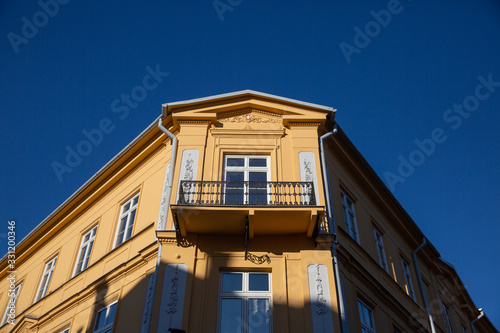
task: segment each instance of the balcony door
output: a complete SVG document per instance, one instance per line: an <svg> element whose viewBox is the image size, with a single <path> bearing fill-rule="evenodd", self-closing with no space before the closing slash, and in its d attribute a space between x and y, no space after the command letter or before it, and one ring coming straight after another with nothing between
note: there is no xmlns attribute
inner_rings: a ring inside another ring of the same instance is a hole
<svg viewBox="0 0 500 333"><path fill-rule="evenodd" d="M224 199L225 205L267 205L270 199L268 193L268 183L270 180L270 156L254 155L249 156L245 155L226 155L224 159L224 178L225 182L224 193Z"/></svg>

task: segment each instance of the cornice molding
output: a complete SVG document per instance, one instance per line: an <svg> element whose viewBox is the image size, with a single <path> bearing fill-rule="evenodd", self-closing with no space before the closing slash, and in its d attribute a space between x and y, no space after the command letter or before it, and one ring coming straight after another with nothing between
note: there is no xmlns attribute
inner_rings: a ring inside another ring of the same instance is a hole
<svg viewBox="0 0 500 333"><path fill-rule="evenodd" d="M205 125L207 125L207 126L212 122L209 120L191 120L183 119L179 119L177 120L176 120L180 125L187 124Z"/></svg>
<svg viewBox="0 0 500 333"><path fill-rule="evenodd" d="M319 122L290 122L289 120L288 124L289 126L306 127L317 127L321 126L321 123Z"/></svg>
<svg viewBox="0 0 500 333"><path fill-rule="evenodd" d="M163 244L177 244L177 241L176 234L175 230L156 230L156 236L159 242Z"/></svg>
<svg viewBox="0 0 500 333"><path fill-rule="evenodd" d="M210 129L211 134L215 137L232 136L236 136L257 135L261 137L281 138L284 134L285 130L283 129L272 130L272 129L261 130L257 129L232 129L214 128Z"/></svg>

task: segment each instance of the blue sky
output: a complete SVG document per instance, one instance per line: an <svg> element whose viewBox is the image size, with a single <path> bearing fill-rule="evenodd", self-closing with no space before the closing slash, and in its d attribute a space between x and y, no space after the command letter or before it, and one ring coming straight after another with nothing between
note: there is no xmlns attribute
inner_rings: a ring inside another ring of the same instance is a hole
<svg viewBox="0 0 500 333"><path fill-rule="evenodd" d="M500 139L500 4L494 0L440 1L409 0L338 2L220 0L216 9L212 1L94 1L60 0L62 4L46 7L51 15L40 14L42 7L38 2L5 0L0 5L0 97L1 173L0 246L6 251L7 220L16 219L18 236L23 237L153 121L160 114L163 103L246 89L250 89L338 108L337 121L376 171L394 190L394 194L447 261L454 265L476 304L500 327L499 249L500 157L498 146ZM89 154L58 178L53 168L54 162L65 163L68 148L75 149L89 131L103 125L108 131ZM149 90L139 88L149 71L158 72L157 81L148 82ZM121 99L134 93L137 100L127 102Z"/></svg>

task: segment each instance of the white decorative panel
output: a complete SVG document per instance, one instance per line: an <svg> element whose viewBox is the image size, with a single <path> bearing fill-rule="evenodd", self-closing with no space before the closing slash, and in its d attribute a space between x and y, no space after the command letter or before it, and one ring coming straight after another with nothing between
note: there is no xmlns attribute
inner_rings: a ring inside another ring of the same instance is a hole
<svg viewBox="0 0 500 333"><path fill-rule="evenodd" d="M187 264L167 264L165 270L159 316L157 329L157 333L166 333L170 328L181 329L186 282L187 272Z"/></svg>
<svg viewBox="0 0 500 333"><path fill-rule="evenodd" d="M166 197L169 184L168 183L168 179L170 174L171 168L171 163L168 163L166 170L165 175L162 193L160 208L157 227L158 230L165 230L166 221L168 214L166 210L167 204L167 199Z"/></svg>
<svg viewBox="0 0 500 333"><path fill-rule="evenodd" d="M152 309L152 303L151 305L152 300L154 285L153 287L154 279L154 274L151 274L148 279L147 287L147 291L145 301L142 318L141 327L140 333L148 333L148 329L150 318L150 312Z"/></svg>
<svg viewBox="0 0 500 333"><path fill-rule="evenodd" d="M179 179L178 189L177 194L179 192L181 181L186 180L196 180L198 160L199 156L199 151L196 149L187 149L183 151L182 156ZM193 194L187 196L183 199L188 202L193 199ZM189 192L191 188L185 188L186 192ZM177 197L176 203L179 199L179 195Z"/></svg>
<svg viewBox="0 0 500 333"><path fill-rule="evenodd" d="M300 173L301 181L306 182L313 182L314 186L314 192L316 200L316 205L319 205L318 185L316 168L315 163L315 156L313 152L299 152L299 159ZM304 192L304 201L308 202L309 196Z"/></svg>
<svg viewBox="0 0 500 333"><path fill-rule="evenodd" d="M327 269L325 265L318 264L308 265L308 271L309 287L311 310L313 325L313 333L330 333L334 332L333 327L333 320L331 308L331 301L329 291L329 286Z"/></svg>

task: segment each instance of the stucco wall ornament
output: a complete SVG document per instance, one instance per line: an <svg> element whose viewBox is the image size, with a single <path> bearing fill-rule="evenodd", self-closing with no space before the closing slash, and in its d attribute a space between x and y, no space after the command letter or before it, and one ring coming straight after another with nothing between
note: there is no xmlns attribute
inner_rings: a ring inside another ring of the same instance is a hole
<svg viewBox="0 0 500 333"><path fill-rule="evenodd" d="M147 294L144 307L142 320L141 327L141 333L147 333L147 327L148 322L150 319L149 314L151 302L152 302L153 286L154 279L153 274L151 274L148 279L147 290Z"/></svg>
<svg viewBox="0 0 500 333"><path fill-rule="evenodd" d="M176 313L177 311L177 302L178 304L177 290L178 286L177 285L179 279L178 278L178 271L179 265L178 264L174 265L174 271L173 276L170 280L171 284L170 301L167 304L166 314Z"/></svg>
<svg viewBox="0 0 500 333"><path fill-rule="evenodd" d="M189 153L187 157L186 162L185 170L183 180L184 180L188 181L193 180L194 174L193 166L194 162L193 158L191 157L191 153ZM185 202L190 202L190 198L192 195L191 193L193 192L194 186L193 184L185 184L184 183L183 188L184 193L186 193L184 198Z"/></svg>
<svg viewBox="0 0 500 333"><path fill-rule="evenodd" d="M186 171L184 175L183 180L193 180L194 175L194 171L193 167L194 161L190 152L186 160L186 167L185 169Z"/></svg>
<svg viewBox="0 0 500 333"><path fill-rule="evenodd" d="M326 302L326 300L324 296L323 281L320 274L320 266L316 264L316 281L317 297L317 301L315 305L316 307L316 313L319 315L323 315L327 313Z"/></svg>
<svg viewBox="0 0 500 333"><path fill-rule="evenodd" d="M170 172L171 166L169 162L165 173L164 183L163 187L161 200L160 209L158 220L158 227L156 227L160 230L164 230L165 229L166 217L166 211L167 201L166 197L168 188L168 180Z"/></svg>
<svg viewBox="0 0 500 333"><path fill-rule="evenodd" d="M187 265L182 263L175 263L171 264L167 264L165 268L165 273L163 283L163 287L160 306L160 314L158 320L157 333L162 333L167 332L169 328L181 329L182 323L182 318L184 303L187 273Z"/></svg>
<svg viewBox="0 0 500 333"><path fill-rule="evenodd" d="M196 180L198 159L199 159L199 151L196 149L187 149L183 151L181 165L179 171L180 172L177 193L179 193L180 188L182 181L192 181ZM193 191L194 185L193 183L183 184L183 189L184 197L182 198L185 202L189 202L193 199L194 195ZM176 202L179 198L178 196Z"/></svg>
<svg viewBox="0 0 500 333"><path fill-rule="evenodd" d="M220 122L239 123L281 123L283 119L279 118L272 118L262 117L255 114L249 114L245 115L241 115L227 118L219 119Z"/></svg>
<svg viewBox="0 0 500 333"><path fill-rule="evenodd" d="M313 333L330 333L334 331L333 326L333 320L330 295L329 290L328 271L325 265L321 264L312 264L308 266L309 293L311 305L311 312L313 324Z"/></svg>
<svg viewBox="0 0 500 333"><path fill-rule="evenodd" d="M306 182L313 182L314 188L314 194L312 188L308 187L304 188L303 193L303 198L304 202L310 202L312 195L314 195L316 205L319 205L318 186L317 176L316 174L315 157L314 152L308 151L299 152L299 159L300 173L301 181Z"/></svg>

